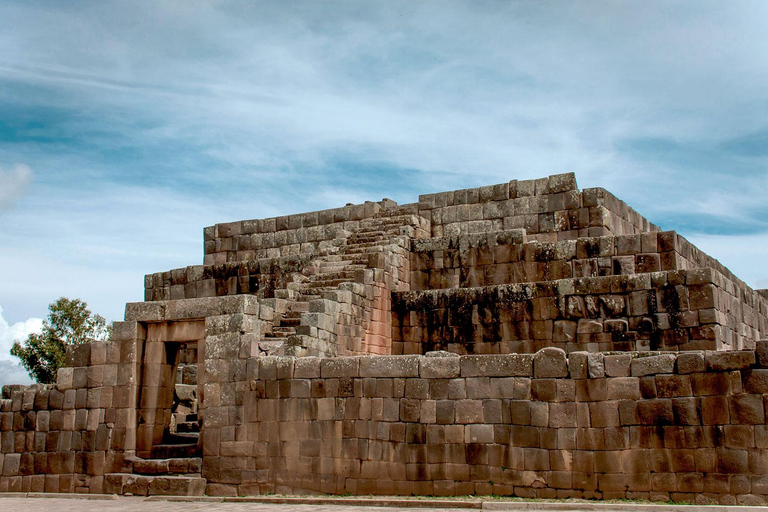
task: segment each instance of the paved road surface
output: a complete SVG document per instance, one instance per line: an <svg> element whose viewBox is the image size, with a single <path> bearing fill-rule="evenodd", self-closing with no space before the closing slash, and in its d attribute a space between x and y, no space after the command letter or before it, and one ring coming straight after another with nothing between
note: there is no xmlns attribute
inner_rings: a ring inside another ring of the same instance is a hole
<svg viewBox="0 0 768 512"><path fill-rule="evenodd" d="M430 509L329 505L299 505L291 504L285 505L250 503L180 502L147 501L143 498L122 497L116 500L92 500L49 498L0 498L0 512L162 512L181 512L194 511L217 512L417 512L423 512ZM466 509L441 509L452 512L466 512Z"/></svg>

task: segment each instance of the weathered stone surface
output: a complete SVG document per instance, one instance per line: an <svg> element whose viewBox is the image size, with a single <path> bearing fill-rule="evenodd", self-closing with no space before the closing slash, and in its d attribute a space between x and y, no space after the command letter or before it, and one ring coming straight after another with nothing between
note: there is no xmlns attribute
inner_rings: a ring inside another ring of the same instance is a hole
<svg viewBox="0 0 768 512"><path fill-rule="evenodd" d="M533 359L534 373L534 377L538 378L559 377L568 377L568 364L564 350L553 347L547 347L539 351L535 354Z"/></svg>
<svg viewBox="0 0 768 512"><path fill-rule="evenodd" d="M487 377L528 376L532 375L533 361L533 356L526 354L511 354L507 355L496 355L466 356L462 357L460 361L462 377L476 377L480 376Z"/></svg>
<svg viewBox="0 0 768 512"><path fill-rule="evenodd" d="M364 377L418 377L419 373L419 363L421 358L417 356L369 356L360 358L360 375Z"/></svg>
<svg viewBox="0 0 768 512"><path fill-rule="evenodd" d="M316 212L219 224L204 230L205 264L150 274L145 279L145 302L126 306L126 320L115 325L112 340L70 348L56 385L4 386L0 403L0 492L124 493L228 496L270 494L518 495L530 498L632 499L754 505L768 497L768 433L765 410L768 396L766 291L755 292L674 232L662 232L605 189L578 190L573 174L419 196L419 202L401 206L388 199ZM193 438L202 423L202 438Z"/></svg>
<svg viewBox="0 0 768 512"><path fill-rule="evenodd" d="M321 371L321 378L327 378L350 377L358 377L360 373L360 358L333 358L329 359L322 359L320 367Z"/></svg>
<svg viewBox="0 0 768 512"><path fill-rule="evenodd" d="M708 352L705 356L706 363L709 368L720 371L727 370L739 370L748 368L756 362L755 351L727 351L725 352Z"/></svg>
<svg viewBox="0 0 768 512"><path fill-rule="evenodd" d="M459 357L425 357L420 359L419 364L419 374L421 378L454 378L459 376L461 372L460 361Z"/></svg>
<svg viewBox="0 0 768 512"><path fill-rule="evenodd" d="M676 358L675 354L664 354L658 355L634 358L631 363L631 375L634 377L639 377L647 375L662 374L669 374L674 373Z"/></svg>

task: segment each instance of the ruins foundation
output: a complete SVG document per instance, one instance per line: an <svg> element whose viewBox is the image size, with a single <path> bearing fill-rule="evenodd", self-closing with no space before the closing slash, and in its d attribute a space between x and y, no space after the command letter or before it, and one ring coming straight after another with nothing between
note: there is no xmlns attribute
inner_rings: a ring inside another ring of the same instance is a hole
<svg viewBox="0 0 768 512"><path fill-rule="evenodd" d="M388 200L282 217L217 224L204 230L204 264L145 276L145 302L127 304L124 321L115 323L112 340L73 347L55 385L4 386L0 403L0 492L65 492L149 495L250 495L274 493L425 495L508 495L545 498L641 499L733 504L764 504L768 499L768 333L767 291L751 289L721 264L672 231L663 231L607 191L597 188L578 190L573 173L420 196L418 203L400 205Z"/></svg>

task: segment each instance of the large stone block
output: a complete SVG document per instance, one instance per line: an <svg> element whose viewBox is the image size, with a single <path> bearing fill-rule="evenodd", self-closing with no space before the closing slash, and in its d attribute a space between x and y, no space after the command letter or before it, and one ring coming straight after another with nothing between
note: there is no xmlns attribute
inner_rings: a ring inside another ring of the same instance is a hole
<svg viewBox="0 0 768 512"><path fill-rule="evenodd" d="M462 356L460 361L462 377L488 377L531 376L533 367L533 356L529 354L510 354L506 355L492 355Z"/></svg>
<svg viewBox="0 0 768 512"><path fill-rule="evenodd" d="M568 376L568 362L566 356L565 351L561 349L553 347L548 347L538 351L533 358L534 378L560 378Z"/></svg>
<svg viewBox="0 0 768 512"><path fill-rule="evenodd" d="M663 354L657 355L634 358L631 363L631 375L634 377L639 377L647 375L660 374L669 374L674 373L676 358L675 354Z"/></svg>
<svg viewBox="0 0 768 512"><path fill-rule="evenodd" d="M454 378L459 376L461 371L460 359L457 355L453 357L424 357L419 360L419 374L421 378Z"/></svg>
<svg viewBox="0 0 768 512"><path fill-rule="evenodd" d="M724 351L722 352L706 352L705 359L708 367L713 370L718 371L740 370L748 368L756 363L754 351Z"/></svg>
<svg viewBox="0 0 768 512"><path fill-rule="evenodd" d="M321 359L320 365L321 377L324 379L328 378L351 377L360 377L360 357L340 357L338 358L327 358Z"/></svg>
<svg viewBox="0 0 768 512"><path fill-rule="evenodd" d="M363 377L419 377L419 368L420 356L366 356L360 357L359 368L360 376Z"/></svg>

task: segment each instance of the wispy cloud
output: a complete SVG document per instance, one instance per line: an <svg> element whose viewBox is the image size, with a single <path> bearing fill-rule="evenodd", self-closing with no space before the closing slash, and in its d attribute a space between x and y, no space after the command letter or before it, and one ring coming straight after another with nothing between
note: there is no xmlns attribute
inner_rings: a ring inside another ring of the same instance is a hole
<svg viewBox="0 0 768 512"><path fill-rule="evenodd" d="M95 310L117 319L124 299L140 299L142 273L202 262L201 229L205 224L322 208L385 196L404 203L423 193L575 171L581 186L605 186L665 228L695 233L759 235L767 230L768 156L763 149L768 126L768 39L764 35L768 4L762 1L616 3L408 1L384 2L161 2L44 3L9 1L0 4L0 162L24 162L35 170L35 179L14 211L5 212L0 234L12 250L0 252L0 281L15 284L0 289L0 300L14 317L27 318L61 294L82 294ZM740 275L758 261L729 264Z"/></svg>
<svg viewBox="0 0 768 512"><path fill-rule="evenodd" d="M23 164L17 164L7 170L0 169L0 184L3 184L0 188L0 211L9 209L13 207L21 196L33 178L33 172L29 167Z"/></svg>
<svg viewBox="0 0 768 512"><path fill-rule="evenodd" d="M3 316L3 308L0 306L0 385L9 384L27 384L32 382L26 371L19 365L19 360L9 353L15 341L23 342L29 334L42 332L42 319L36 318L30 318L22 322L17 322L10 326Z"/></svg>

